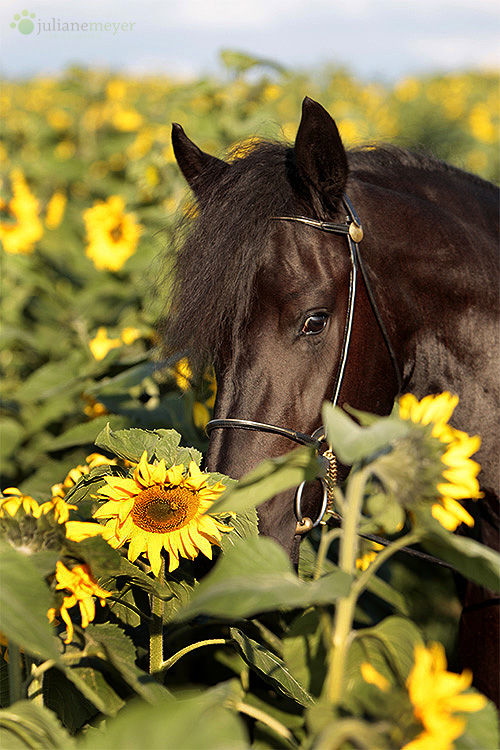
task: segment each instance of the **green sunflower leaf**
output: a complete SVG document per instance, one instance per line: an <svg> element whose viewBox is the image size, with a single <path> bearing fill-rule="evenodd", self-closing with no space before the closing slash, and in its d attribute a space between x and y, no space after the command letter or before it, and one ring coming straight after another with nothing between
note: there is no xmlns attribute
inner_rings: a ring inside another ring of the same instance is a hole
<svg viewBox="0 0 500 750"><path fill-rule="evenodd" d="M94 576L98 577L118 572L120 568L121 557L119 553L113 548L100 536L95 536L84 539L78 542L66 539L64 544L66 553L84 561L91 569Z"/></svg>
<svg viewBox="0 0 500 750"><path fill-rule="evenodd" d="M54 631L47 618L47 611L53 605L48 586L29 557L19 552L5 542L0 542L0 631L21 648L44 659L60 660Z"/></svg>
<svg viewBox="0 0 500 750"><path fill-rule="evenodd" d="M340 408L327 403L323 406L322 414L328 440L339 460L346 465L352 465L357 462L365 460L391 445L396 440L408 434L409 429L408 424L400 420L380 417L377 421L366 427L361 427Z"/></svg>
<svg viewBox="0 0 500 750"><path fill-rule="evenodd" d="M0 746L6 749L15 750L29 748L37 748L41 750L70 750L76 746L75 740L63 727L53 712L44 706L28 700L23 700L12 704L6 709L0 710Z"/></svg>
<svg viewBox="0 0 500 750"><path fill-rule="evenodd" d="M116 690L110 685L101 669L88 666L82 666L82 662L69 666L63 662L57 664L58 668L50 671L56 673L48 678L47 691L56 693L52 699L64 710L71 712L75 703L81 702L82 697L100 712L107 716L114 716L124 707L125 703ZM72 684L72 688L68 691L65 685L66 679ZM101 659L98 663L99 667L105 667L104 663ZM68 652L75 653L76 649L69 649ZM61 693L65 698L60 699ZM77 691L76 695L74 687Z"/></svg>
<svg viewBox="0 0 500 750"><path fill-rule="evenodd" d="M455 746L456 750L470 750L473 748L495 748L500 747L500 735L498 719L498 711L495 705L489 700L485 707L481 711L472 712L467 714L467 723L465 732L460 737L455 740Z"/></svg>
<svg viewBox="0 0 500 750"><path fill-rule="evenodd" d="M334 602L339 596L344 596L349 592L351 578L337 568L316 581L306 582L298 578L286 553L276 542L269 538L257 536L237 540L219 559L215 567L195 589L190 602L177 613L175 620L184 620L202 614L231 619L250 617L259 613L279 609L290 609Z"/></svg>
<svg viewBox="0 0 500 750"><path fill-rule="evenodd" d="M149 461L153 458L160 439L157 433L153 431L144 430L137 428L121 429L114 431L109 421L104 428L97 436L94 442L99 448L107 450L120 458L134 462L139 462L142 454L146 450ZM178 436L176 445L179 441L181 436ZM171 440L175 440L174 435Z"/></svg>
<svg viewBox="0 0 500 750"><path fill-rule="evenodd" d="M249 742L244 724L230 708L226 707L231 701L236 702L238 698L230 696L223 684L191 697L175 700L167 698L149 706L142 703L131 703L112 721L107 722L105 731L86 735L79 746L81 750L121 750L125 748L161 748L165 750L192 750L197 747L206 750L221 750L226 747L235 750L247 750Z"/></svg>
<svg viewBox="0 0 500 750"><path fill-rule="evenodd" d="M140 696L149 703L153 703L165 695L167 689L162 686L151 676L135 665L136 655L136 650L133 643L116 624L106 624L89 625L85 630L86 646L85 650L89 655L94 649L97 655L105 651L107 661L115 668L125 682Z"/></svg>
<svg viewBox="0 0 500 750"><path fill-rule="evenodd" d="M351 669L356 669L356 664L361 661L371 661L367 655L377 653L377 662L381 657L385 663L383 671L387 672L388 666L392 672L398 676L401 682L405 681L414 663L414 645L422 643L422 635L419 629L411 620L397 616L389 616L373 627L357 630L352 652ZM376 663L370 662L376 667Z"/></svg>
<svg viewBox="0 0 500 750"><path fill-rule="evenodd" d="M450 532L443 528L436 520L430 524L428 533L422 542L422 546L431 554L449 563L466 578L495 592L500 592L500 554L489 547L473 539Z"/></svg>
<svg viewBox="0 0 500 750"><path fill-rule="evenodd" d="M281 658L274 654L256 641L250 638L237 628L230 628L230 634L245 662L268 682L281 690L289 697L306 707L311 705L315 702L312 697L290 672Z"/></svg>
<svg viewBox="0 0 500 750"><path fill-rule="evenodd" d="M327 668L327 656L325 634L320 610L316 608L311 608L302 613L291 623L283 639L283 657L289 672L315 697L320 695Z"/></svg>

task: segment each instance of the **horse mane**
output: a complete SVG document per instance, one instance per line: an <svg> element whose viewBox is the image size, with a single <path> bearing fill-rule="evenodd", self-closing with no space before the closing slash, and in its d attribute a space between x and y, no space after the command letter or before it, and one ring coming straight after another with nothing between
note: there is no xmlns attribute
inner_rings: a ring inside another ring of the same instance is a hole
<svg viewBox="0 0 500 750"><path fill-rule="evenodd" d="M169 289L167 302L159 324L161 356L188 355L194 372L200 374L227 346L235 350L241 331L248 319L255 300L256 278L268 254L272 225L271 217L293 213L312 214L306 198L301 196L292 145L270 141L253 141L247 150L238 149L229 160L233 168L224 171L212 184L208 179L206 196L194 210L186 212L179 220L167 253L167 279L162 280L162 295ZM379 145L363 147L347 152L350 174L365 181L381 184L385 181L393 187L396 174L400 185L402 173L409 172L409 179L414 187L413 170L432 172L468 180L484 187L494 187L485 181L426 155L412 152L394 146Z"/></svg>
<svg viewBox="0 0 500 750"><path fill-rule="evenodd" d="M428 153L411 151L391 144L366 144L347 152L350 171L354 174L362 173L365 179L370 176L374 179L368 181L379 182L383 173L397 172L400 177L402 170L434 173L464 181L489 190L497 191L497 187L479 176L463 170L446 162L442 161Z"/></svg>

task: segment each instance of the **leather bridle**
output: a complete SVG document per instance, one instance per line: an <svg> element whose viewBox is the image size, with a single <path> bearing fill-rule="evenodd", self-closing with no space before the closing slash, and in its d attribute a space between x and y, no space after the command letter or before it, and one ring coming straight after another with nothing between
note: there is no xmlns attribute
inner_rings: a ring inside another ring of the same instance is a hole
<svg viewBox="0 0 500 750"><path fill-rule="evenodd" d="M302 216L283 216L271 217L275 220L298 222L317 229L346 237L351 262L347 308L340 362L336 377L331 403L337 406L346 368L351 341L356 299L358 269L361 274L371 306L391 360L398 384L398 392L402 391L402 378L395 352L374 297L366 270L359 249L359 244L363 238L363 231L361 223L349 198L344 193L343 204L347 213L345 222L339 223L318 220ZM252 430L276 434L303 445L312 446L319 452L326 439L324 428L320 427L311 435L306 434L271 424L236 418L211 419L206 426L207 434L216 429L229 428ZM305 534L321 522L327 510L332 508L333 488L337 478L337 459L329 447L320 457L323 462L327 461L325 476L320 477L323 487L323 495L321 507L316 520L303 516L301 506L304 481L297 489L295 499L295 513L297 520L296 534Z"/></svg>

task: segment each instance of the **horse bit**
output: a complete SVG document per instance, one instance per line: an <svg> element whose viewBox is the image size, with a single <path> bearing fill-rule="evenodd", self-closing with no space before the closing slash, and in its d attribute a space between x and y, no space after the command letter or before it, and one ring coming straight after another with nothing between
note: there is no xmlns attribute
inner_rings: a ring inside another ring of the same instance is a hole
<svg viewBox="0 0 500 750"><path fill-rule="evenodd" d="M347 309L340 362L336 377L334 390L331 402L333 406L337 405L345 372L351 340L355 306L358 269L361 273L369 300L388 352L397 378L399 393L402 388L402 380L395 353L375 300L359 250L359 244L363 238L363 230L359 219L349 198L344 193L343 204L347 212L345 223L337 223L318 220L300 216L287 216L271 217L275 220L298 222L321 230L346 237L351 263ZM337 481L337 459L330 447L321 454L320 449L326 438L324 427L320 427L311 435L270 424L235 418L211 419L206 426L207 433L223 428L237 428L271 433L285 437L297 443L314 447L318 451L319 457L326 466L325 476L319 477L323 487L323 496L320 511L315 521L303 515L301 506L305 480L300 484L295 494L295 514L297 519L296 534L305 534L321 522L327 510L333 513L333 488Z"/></svg>

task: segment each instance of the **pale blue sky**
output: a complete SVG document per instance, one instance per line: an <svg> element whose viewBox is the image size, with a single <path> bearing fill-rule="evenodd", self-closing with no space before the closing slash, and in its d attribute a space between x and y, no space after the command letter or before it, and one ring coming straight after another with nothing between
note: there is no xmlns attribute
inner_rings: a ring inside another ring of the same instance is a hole
<svg viewBox="0 0 500 750"><path fill-rule="evenodd" d="M498 0L309 0L90 0L78 3L67 0L0 0L0 73L9 76L24 76L57 72L74 63L135 73L197 74L218 69L218 53L221 48L236 49L274 60L293 69L315 67L326 63L341 64L364 79L394 80L408 74L435 71L499 68L500 6ZM35 16L32 34L23 34L9 25L24 9ZM97 33L79 29L86 23L110 23L110 30ZM63 23L75 24L72 32L63 32Z"/></svg>

